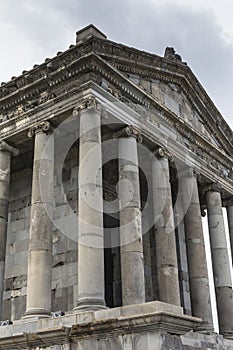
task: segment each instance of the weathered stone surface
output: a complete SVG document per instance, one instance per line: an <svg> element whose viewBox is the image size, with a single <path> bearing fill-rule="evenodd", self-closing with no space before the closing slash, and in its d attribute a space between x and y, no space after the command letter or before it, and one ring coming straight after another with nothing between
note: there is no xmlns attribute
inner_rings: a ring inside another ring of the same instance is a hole
<svg viewBox="0 0 233 350"><path fill-rule="evenodd" d="M173 211L171 195L171 191L169 179L169 165L167 157L159 157L152 157L153 200L154 212L154 230L156 250L156 260L158 284L158 296L160 301L168 302L169 304L180 305L180 296L178 274L178 266L175 237Z"/></svg>
<svg viewBox="0 0 233 350"><path fill-rule="evenodd" d="M233 317L233 296L231 276L229 260L228 256L226 236L223 217L222 209L221 192L213 190L207 191L206 196L208 217L211 247L212 255L213 269L217 306L218 316L220 333L227 336L232 335L233 329L232 321Z"/></svg>
<svg viewBox="0 0 233 350"><path fill-rule="evenodd" d="M119 189L120 211L120 233L121 255L122 298L123 305L127 305L141 303L145 301L144 259L143 254L141 211L139 184L138 156L137 151L137 142L135 137L131 137L121 138L119 140Z"/></svg>
<svg viewBox="0 0 233 350"><path fill-rule="evenodd" d="M207 324L207 327L212 327L213 323L210 296L206 256L201 214L200 206L196 176L190 168L189 171L182 177L181 182L185 228L186 242L189 272L190 289L191 293L192 313L194 316L202 318L203 322Z"/></svg>
<svg viewBox="0 0 233 350"><path fill-rule="evenodd" d="M5 263L6 249L7 231L8 209L9 196L10 186L10 178L11 160L11 156L10 147L4 142L0 144L0 316L1 318L2 310L3 295L4 283Z"/></svg>
<svg viewBox="0 0 233 350"><path fill-rule="evenodd" d="M77 237L78 237L78 294L74 294L74 310L76 311L88 308L95 310L99 308L105 307L104 292L104 259L103 216L102 178L101 141L100 115L95 106L87 108L80 111L80 147L79 162L80 166L79 171L79 217Z"/></svg>
<svg viewBox="0 0 233 350"><path fill-rule="evenodd" d="M53 135L46 134L47 128L44 130L41 123L36 125L34 153L33 178L32 183L32 197L30 223L29 245L27 295L27 304L25 317L31 317L49 315L51 310L51 285L52 235L52 229L53 209L52 205L53 201L53 186L54 164L54 140Z"/></svg>
<svg viewBox="0 0 233 350"><path fill-rule="evenodd" d="M228 223L229 233L231 248L231 252L233 252L233 207L231 201L227 206L227 213ZM233 260L233 254L232 256L232 262Z"/></svg>

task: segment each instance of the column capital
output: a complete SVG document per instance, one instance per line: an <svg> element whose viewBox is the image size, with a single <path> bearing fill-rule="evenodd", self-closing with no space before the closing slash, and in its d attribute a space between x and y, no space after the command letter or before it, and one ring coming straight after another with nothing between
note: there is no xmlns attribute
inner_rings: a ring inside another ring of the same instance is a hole
<svg viewBox="0 0 233 350"><path fill-rule="evenodd" d="M157 157L163 158L167 158L167 159L172 161L173 159L173 158L171 154L167 148L165 147L160 147L156 148L153 152L153 154Z"/></svg>
<svg viewBox="0 0 233 350"><path fill-rule="evenodd" d="M138 129L131 125L125 127L118 131L114 133L113 132L113 137L116 138L121 138L134 137L137 141L138 143L142 143L143 139L141 132Z"/></svg>
<svg viewBox="0 0 233 350"><path fill-rule="evenodd" d="M215 183L210 184L203 187L202 188L201 190L203 194L205 194L210 191L214 192L218 192L221 193L222 191L222 187L220 183L219 182L215 182Z"/></svg>
<svg viewBox="0 0 233 350"><path fill-rule="evenodd" d="M73 110L73 116L78 116L80 111L85 110L83 109L94 108L97 110L98 103L96 98L93 95L89 95L81 100L77 103Z"/></svg>
<svg viewBox="0 0 233 350"><path fill-rule="evenodd" d="M205 209L201 207L201 215L202 217L206 217L206 210L205 212L206 207Z"/></svg>
<svg viewBox="0 0 233 350"><path fill-rule="evenodd" d="M39 122L35 124L31 127L29 128L28 135L29 138L33 137L36 134L46 132L50 129L51 126L49 122L47 121L41 121L43 122Z"/></svg>
<svg viewBox="0 0 233 350"><path fill-rule="evenodd" d="M4 141L1 141L0 144L0 151L7 152L11 153L13 156L17 156L19 154L19 150L18 149L11 146Z"/></svg>
<svg viewBox="0 0 233 350"><path fill-rule="evenodd" d="M225 198L222 202L224 207L229 207L233 206L233 196L231 197L230 197L226 199Z"/></svg>

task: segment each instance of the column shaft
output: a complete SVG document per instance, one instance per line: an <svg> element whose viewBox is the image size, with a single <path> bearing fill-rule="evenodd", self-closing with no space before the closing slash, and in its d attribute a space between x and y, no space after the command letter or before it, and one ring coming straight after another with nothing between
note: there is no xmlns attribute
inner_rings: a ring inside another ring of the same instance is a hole
<svg viewBox="0 0 233 350"><path fill-rule="evenodd" d="M160 301L180 306L180 293L179 288L178 267L174 226L174 220L173 213L169 171L169 164L167 156L160 156L159 153L157 157L153 157L152 162L153 199L154 212L156 256L158 280L158 292Z"/></svg>
<svg viewBox="0 0 233 350"><path fill-rule="evenodd" d="M9 195L10 185L10 178L11 158L11 154L14 153L17 155L17 151L8 145L4 142L1 142L0 145L0 316L1 318L2 311L4 283L5 261L6 242L7 234L8 210Z"/></svg>
<svg viewBox="0 0 233 350"><path fill-rule="evenodd" d="M152 301L153 299L153 285L152 281L151 262L151 244L150 239L151 241L151 236L149 219L145 214L142 218L143 239L143 245L144 263L144 267L145 287L145 297L146 301Z"/></svg>
<svg viewBox="0 0 233 350"><path fill-rule="evenodd" d="M213 325L210 295L206 256L204 239L200 206L197 182L196 177L190 168L191 173L183 176L180 183L181 187L184 213L185 231L186 244L188 263L191 297L192 315L201 318L203 321L202 328L211 327Z"/></svg>
<svg viewBox="0 0 233 350"><path fill-rule="evenodd" d="M75 306L74 310L80 310L87 309L96 310L105 307L104 264L103 207L102 182L102 162L101 139L101 121L100 114L95 105L89 105L80 111L80 127L79 160L79 213L78 256L78 295L75 296Z"/></svg>
<svg viewBox="0 0 233 350"><path fill-rule="evenodd" d="M180 196L181 191L174 193L176 200L174 210L174 220L175 230L177 237L177 256L178 260L179 278L180 287L181 305L184 309L185 314L192 315L191 307L190 288L188 268L187 251L185 235L185 229L183 209L183 205L181 195Z"/></svg>
<svg viewBox="0 0 233 350"><path fill-rule="evenodd" d="M53 187L54 165L54 142L53 135L48 134L49 122L42 122L30 130L29 135L32 136L35 132L34 155L32 187L31 212L30 223L29 246L28 268L27 291L26 312L24 317L48 317L51 313L51 280L52 246L52 224L51 220L53 216Z"/></svg>
<svg viewBox="0 0 233 350"><path fill-rule="evenodd" d="M227 216L228 220L229 234L231 247L232 263L233 261L233 206L231 202L231 205L227 206Z"/></svg>
<svg viewBox="0 0 233 350"><path fill-rule="evenodd" d="M121 250L121 265L122 287L122 297L123 305L137 304L145 302L144 262L143 255L142 228L140 194L139 181L138 156L137 149L137 141L135 137L130 135L127 137L123 137L119 139L119 187L120 209L120 228Z"/></svg>
<svg viewBox="0 0 233 350"><path fill-rule="evenodd" d="M226 238L223 216L221 196L220 192L213 190L209 190L206 194L206 201L207 207L209 228L212 258L213 270L215 286L218 315L220 333L226 336L232 336L233 328L233 300L232 285L229 261Z"/></svg>

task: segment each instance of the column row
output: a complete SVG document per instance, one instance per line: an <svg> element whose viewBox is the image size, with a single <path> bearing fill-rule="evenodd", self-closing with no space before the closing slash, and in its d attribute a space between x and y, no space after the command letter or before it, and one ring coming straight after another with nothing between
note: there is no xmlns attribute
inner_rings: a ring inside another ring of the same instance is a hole
<svg viewBox="0 0 233 350"><path fill-rule="evenodd" d="M80 128L79 153L79 178L78 257L78 291L75 297L74 311L105 308L104 287L104 249L103 216L101 124L100 113L95 100L91 99L79 108ZM32 127L29 132L30 137L34 136L34 154L28 266L27 301L25 317L49 317L51 313L51 283L53 196L54 141L49 122L41 122ZM142 223L137 143L141 141L141 135L133 127L126 127L114 136L119 137L119 195L122 295L123 305L137 304L145 302L145 292ZM156 261L159 301L180 306L180 295L175 230L169 168L170 153L160 148L155 150L152 160L152 173L154 236L156 251ZM205 247L196 174L190 169L181 174L180 182L185 232L192 310L192 314L203 319L201 328L205 330L212 328L212 315ZM214 186L206 190L206 200L208 215L210 237L220 331L227 335L232 333L233 315L233 300L231 276L222 211L221 194ZM5 253L9 191L10 158L12 153L16 155L17 151L4 143L0 143L0 231L1 242L0 259L0 293L3 291ZM233 211L231 206L228 211L230 231L233 226Z"/></svg>

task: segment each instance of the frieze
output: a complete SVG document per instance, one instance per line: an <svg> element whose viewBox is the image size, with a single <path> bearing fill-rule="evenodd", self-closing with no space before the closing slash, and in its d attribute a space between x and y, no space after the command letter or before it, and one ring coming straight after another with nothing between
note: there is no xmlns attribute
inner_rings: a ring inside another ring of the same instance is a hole
<svg viewBox="0 0 233 350"><path fill-rule="evenodd" d="M212 152L212 157L211 159L215 158L217 162L222 165L219 165L219 170L222 169L219 173L220 175L225 174L228 169L232 167L232 160L227 155L211 144L209 140L202 137L193 127L190 132L190 126L187 124L177 116L172 113L165 111L167 110L159 111L155 108L151 103L150 110L154 112L152 113L152 117L157 115L168 123L171 127L176 129L181 137L180 138L180 142L184 144L184 146L194 153L202 158L207 160L211 150ZM138 106L132 104L130 107L138 112ZM144 108L144 114L147 114L147 110ZM185 139L188 140L188 143L185 142Z"/></svg>
<svg viewBox="0 0 233 350"><path fill-rule="evenodd" d="M72 90L80 87L80 85L84 83L89 81L89 76L84 76L77 79L72 80L67 84L63 84L58 87L54 88L52 92L47 90L46 91L41 88L35 96L33 100L26 100L24 105L22 104L15 107L15 109L11 108L8 112L0 114L0 124L9 121L13 120L18 117L29 113L30 112L35 113L35 107L38 110L43 107L44 103L46 103L65 94L67 99L67 95L71 96L73 95ZM93 76L92 78L93 82L94 80Z"/></svg>
<svg viewBox="0 0 233 350"><path fill-rule="evenodd" d="M186 131L189 130L189 126L184 123L183 121L181 122L176 121L177 117L175 115L172 123L172 118L169 123L172 128L176 128L179 134L179 139L181 144L182 144L189 150L205 161L212 169L222 177L226 177L230 178L232 165L233 165L232 160L227 155L223 153L212 145L208 140L203 140L199 134L193 129L192 132ZM168 114L164 111L158 114L166 121ZM136 104L135 107L131 106L132 109L138 112L138 107ZM153 116L159 113L153 108ZM148 110L144 109L144 115L147 115L147 111ZM188 140L188 143L184 142L185 139ZM210 152L212 152L211 158L210 156ZM215 163L211 164L212 160Z"/></svg>

